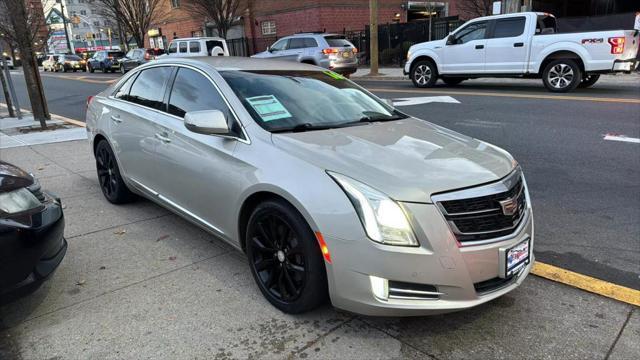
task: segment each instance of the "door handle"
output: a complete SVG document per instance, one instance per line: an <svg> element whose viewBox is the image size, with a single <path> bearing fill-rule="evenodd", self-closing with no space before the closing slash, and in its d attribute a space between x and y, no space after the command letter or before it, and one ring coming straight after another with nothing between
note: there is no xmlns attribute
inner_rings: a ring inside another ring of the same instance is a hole
<svg viewBox="0 0 640 360"><path fill-rule="evenodd" d="M514 43L513 46L516 47L523 47L524 45L524 43L520 42L516 43Z"/></svg>
<svg viewBox="0 0 640 360"><path fill-rule="evenodd" d="M475 49L483 49L484 47L484 45L477 45L476 44Z"/></svg>
<svg viewBox="0 0 640 360"><path fill-rule="evenodd" d="M117 123L121 123L123 121L120 117L119 115L111 115L111 120Z"/></svg>
<svg viewBox="0 0 640 360"><path fill-rule="evenodd" d="M156 138L164 143L170 143L171 141L171 139L169 138L167 133L166 132L164 133L156 133L155 136Z"/></svg>

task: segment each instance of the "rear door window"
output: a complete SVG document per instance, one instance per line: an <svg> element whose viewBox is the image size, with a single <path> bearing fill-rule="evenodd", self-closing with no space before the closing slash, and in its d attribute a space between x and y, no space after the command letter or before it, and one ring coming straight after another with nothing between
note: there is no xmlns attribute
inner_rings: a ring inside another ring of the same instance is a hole
<svg viewBox="0 0 640 360"><path fill-rule="evenodd" d="M197 41L193 41L189 42L189 52L192 53L199 53L200 51L200 43Z"/></svg>
<svg viewBox="0 0 640 360"><path fill-rule="evenodd" d="M144 70L137 77L131 87L127 100L134 103L151 108L163 111L166 111L166 107L163 101L164 99L164 85L171 73L171 68L166 66L161 67L156 67Z"/></svg>
<svg viewBox="0 0 640 360"><path fill-rule="evenodd" d="M179 42L179 53L186 53L187 51L187 42Z"/></svg>
<svg viewBox="0 0 640 360"><path fill-rule="evenodd" d="M525 17L514 17L516 18L501 19L496 21L494 29L493 38L497 38L516 37L522 35L524 31L526 21Z"/></svg>
<svg viewBox="0 0 640 360"><path fill-rule="evenodd" d="M216 88L208 78L196 71L185 68L179 68L172 87L169 100L169 113L179 117L184 117L185 113L192 111L207 110L221 110L229 120L230 116L230 112L226 104Z"/></svg>
<svg viewBox="0 0 640 360"><path fill-rule="evenodd" d="M304 48L305 46L304 38L291 38L289 42L289 49L297 49Z"/></svg>
<svg viewBox="0 0 640 360"><path fill-rule="evenodd" d="M307 48L313 48L318 47L318 44L316 40L312 38L304 38L304 47Z"/></svg>

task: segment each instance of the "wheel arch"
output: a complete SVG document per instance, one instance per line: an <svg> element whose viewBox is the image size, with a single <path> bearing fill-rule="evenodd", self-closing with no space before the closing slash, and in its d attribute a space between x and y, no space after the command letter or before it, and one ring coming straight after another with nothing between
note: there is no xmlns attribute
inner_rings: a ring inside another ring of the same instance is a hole
<svg viewBox="0 0 640 360"><path fill-rule="evenodd" d="M265 184L256 187L248 192L241 202L237 215L237 238L240 244L242 251L246 253L246 248L245 229L252 212L261 203L270 200L280 200L286 202L299 212L305 220L313 232L317 231L318 227L309 213L295 197L283 189L271 185Z"/></svg>
<svg viewBox="0 0 640 360"><path fill-rule="evenodd" d="M552 61L560 59L570 59L575 60L579 67L582 73L585 73L585 63L581 56L577 53L573 51L569 50L558 50L547 55L542 61L538 70L539 75L543 75L542 73L548 64Z"/></svg>
<svg viewBox="0 0 640 360"><path fill-rule="evenodd" d="M415 66L418 62L426 60L426 61L430 61L435 67L437 72L440 73L437 62L432 55L424 54L424 55L420 55L416 57L416 58L412 60L410 69L410 73L412 72Z"/></svg>
<svg viewBox="0 0 640 360"><path fill-rule="evenodd" d="M315 60L308 58L304 58L300 60L300 63L308 64L313 65L317 65Z"/></svg>

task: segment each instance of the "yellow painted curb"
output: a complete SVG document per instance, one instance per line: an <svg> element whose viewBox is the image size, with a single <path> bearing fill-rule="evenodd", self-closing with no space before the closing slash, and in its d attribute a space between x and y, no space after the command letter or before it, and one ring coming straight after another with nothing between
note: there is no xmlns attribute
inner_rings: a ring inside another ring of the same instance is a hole
<svg viewBox="0 0 640 360"><path fill-rule="evenodd" d="M545 99L548 100L564 100L585 101L600 102L621 103L640 104L640 99L624 98L607 98L578 96L556 95L528 94L503 93L493 92L483 92L457 91L430 89L410 89L406 90L378 88L367 88L367 90L381 92L404 93L415 93L438 94L455 95L478 96L508 97L517 98Z"/></svg>
<svg viewBox="0 0 640 360"><path fill-rule="evenodd" d="M611 283L595 278L588 276L536 261L531 271L534 275L558 282L616 300L637 306L640 306L640 291Z"/></svg>

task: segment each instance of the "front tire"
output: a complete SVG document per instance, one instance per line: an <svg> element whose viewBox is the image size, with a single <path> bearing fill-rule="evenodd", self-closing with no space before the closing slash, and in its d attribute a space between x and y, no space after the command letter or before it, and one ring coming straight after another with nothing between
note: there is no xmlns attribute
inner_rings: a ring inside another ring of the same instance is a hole
<svg viewBox="0 0 640 360"><path fill-rule="evenodd" d="M135 199L135 195L130 191L122 179L117 161L113 152L110 146L106 140L101 140L97 145L95 155L98 178L100 187L106 199L113 204L121 204L130 202Z"/></svg>
<svg viewBox="0 0 640 360"><path fill-rule="evenodd" d="M293 314L311 311L326 302L328 296L326 272L323 261L323 257L313 232L303 217L294 207L282 200L276 199L266 201L258 205L251 215L246 228L246 248L252 274L261 292L271 304L283 312Z"/></svg>
<svg viewBox="0 0 640 360"><path fill-rule="evenodd" d="M580 84L582 77L581 70L575 61L570 59L559 59L550 62L545 68L543 72L543 83L548 90L552 92L562 93L572 91Z"/></svg>
<svg viewBox="0 0 640 360"><path fill-rule="evenodd" d="M598 80L600 76L599 74L591 74L589 75L584 75L578 87L581 88L587 88L593 86Z"/></svg>
<svg viewBox="0 0 640 360"><path fill-rule="evenodd" d="M432 61L428 60L421 60L416 63L412 68L410 73L411 79L414 85L419 88L426 88L434 86L438 78L438 74L437 69L435 65Z"/></svg>

